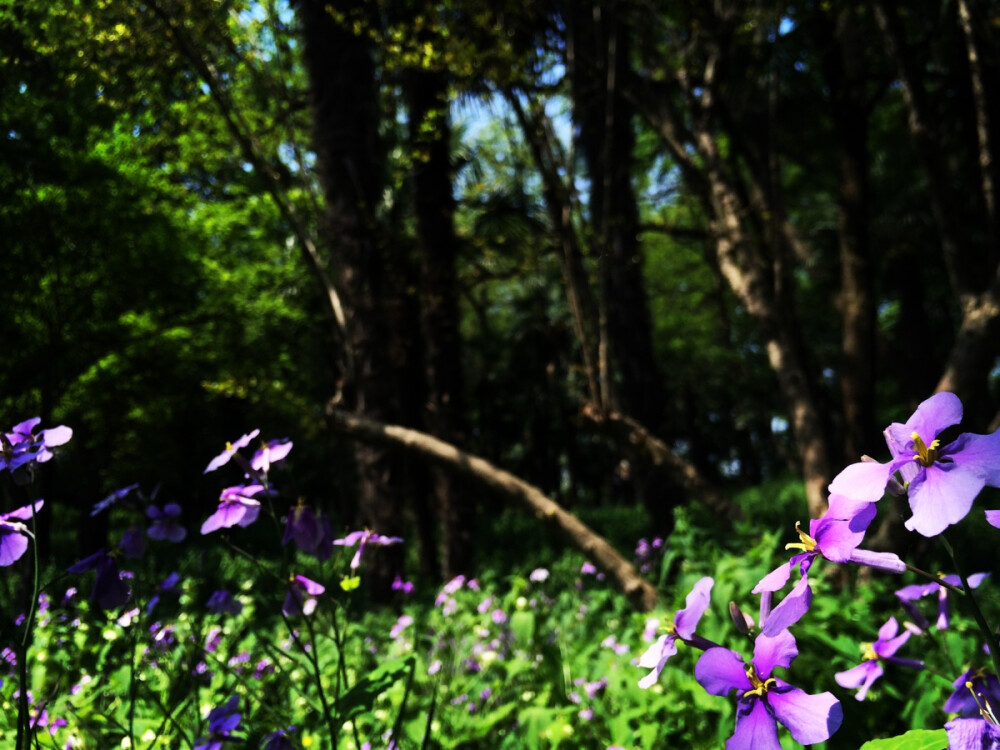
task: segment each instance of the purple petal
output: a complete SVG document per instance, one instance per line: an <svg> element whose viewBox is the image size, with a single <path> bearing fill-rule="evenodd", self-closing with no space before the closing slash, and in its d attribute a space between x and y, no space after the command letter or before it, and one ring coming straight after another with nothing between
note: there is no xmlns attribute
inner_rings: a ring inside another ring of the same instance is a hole
<svg viewBox="0 0 1000 750"><path fill-rule="evenodd" d="M976 588L991 574L988 572L982 572L969 575L967 579L970 588ZM961 588L962 584L961 579L956 573L943 576L942 581L956 587Z"/></svg>
<svg viewBox="0 0 1000 750"><path fill-rule="evenodd" d="M907 586L895 592L895 595L902 600L909 601L913 601L927 596L938 591L941 587L939 583L932 582L925 584L916 584Z"/></svg>
<svg viewBox="0 0 1000 750"><path fill-rule="evenodd" d="M752 589L752 593L757 594L764 592L771 592L778 591L783 588L789 579L792 566L790 562L786 562L768 574Z"/></svg>
<svg viewBox="0 0 1000 750"><path fill-rule="evenodd" d="M232 444L234 451L245 447L250 444L251 441L259 435L260 431L259 429L255 429L249 433L245 434Z"/></svg>
<svg viewBox="0 0 1000 750"><path fill-rule="evenodd" d="M236 523L241 527L245 527L256 521L259 515L260 509L259 503L252 501L248 501L244 506L244 512L241 518ZM252 505L248 503L254 503Z"/></svg>
<svg viewBox="0 0 1000 750"><path fill-rule="evenodd" d="M314 596L319 595L325 592L325 587L318 583L304 576L296 575L295 578L296 583L302 587L309 595Z"/></svg>
<svg viewBox="0 0 1000 750"><path fill-rule="evenodd" d="M709 694L725 696L734 689L745 691L753 688L746 673L746 667L741 656L728 648L717 647L706 650L699 659L695 668L695 678Z"/></svg>
<svg viewBox="0 0 1000 750"><path fill-rule="evenodd" d="M32 506L31 504L23 506L8 513L0 515L0 518L5 519L9 519L30 520L32 517ZM34 513L37 514L44 505L44 500L38 500L34 502Z"/></svg>
<svg viewBox="0 0 1000 750"><path fill-rule="evenodd" d="M843 719L843 711L839 700L829 692L814 695L810 695L799 689L779 683L779 689L767 692L767 700L779 722L788 728L795 740L805 746L826 741L839 729Z"/></svg>
<svg viewBox="0 0 1000 750"><path fill-rule="evenodd" d="M848 561L856 564L863 565L894 573L903 573L906 569L906 563L893 553L869 551L869 550L856 549L850 555Z"/></svg>
<svg viewBox="0 0 1000 750"><path fill-rule="evenodd" d="M982 719L972 718L961 718L952 720L945 724L949 750L997 750L1000 746L1000 728Z"/></svg>
<svg viewBox="0 0 1000 750"><path fill-rule="evenodd" d="M0 567L8 566L12 564L22 557L27 550L29 545L28 538L21 533L9 530L0 525Z"/></svg>
<svg viewBox="0 0 1000 750"><path fill-rule="evenodd" d="M203 472L205 474L209 473L218 469L230 461L234 452L227 449L213 458Z"/></svg>
<svg viewBox="0 0 1000 750"><path fill-rule="evenodd" d="M685 608L676 612L674 622L677 635L683 639L688 639L692 636L699 621L710 604L710 596L714 580L706 576L697 581L687 596L685 602Z"/></svg>
<svg viewBox="0 0 1000 750"><path fill-rule="evenodd" d="M873 649L880 657L885 658L892 657L899 648L902 647L912 634L910 630L904 630L900 635L885 641L876 641L873 645Z"/></svg>
<svg viewBox="0 0 1000 750"><path fill-rule="evenodd" d="M672 634L666 634L659 637L643 654L639 659L638 666L645 669L653 670L638 682L640 688L647 689L656 683L666 663L670 657L677 653L676 636Z"/></svg>
<svg viewBox="0 0 1000 750"><path fill-rule="evenodd" d="M811 534L817 541L818 549L823 556L834 562L842 563L847 561L851 553L862 541L866 531L877 511L874 503L855 501L840 495L830 495L828 512L820 519L811 524Z"/></svg>
<svg viewBox="0 0 1000 750"><path fill-rule="evenodd" d="M781 746L778 738L776 721L769 713L763 701L759 699L752 699L748 701L739 700L737 708L736 729L734 734L726 743L726 750L780 750Z"/></svg>
<svg viewBox="0 0 1000 750"><path fill-rule="evenodd" d="M895 637L898 631L898 622L894 617L890 617L879 629L877 637L879 641L885 641Z"/></svg>
<svg viewBox="0 0 1000 750"><path fill-rule="evenodd" d="M67 443L72 437L73 431L70 427L64 426L57 426L57 427L44 430L40 433L41 440L46 447L56 447Z"/></svg>
<svg viewBox="0 0 1000 750"><path fill-rule="evenodd" d="M67 568L67 572L77 574L91 570L97 567L100 560L107 556L106 550L102 549Z"/></svg>
<svg viewBox="0 0 1000 750"><path fill-rule="evenodd" d="M130 592L126 583L121 580L117 564L112 557L105 554L97 563L97 575L91 597L94 602L102 609L116 609L124 605L130 597Z"/></svg>
<svg viewBox="0 0 1000 750"><path fill-rule="evenodd" d="M834 479L829 488L831 495L840 495L857 502L875 502L881 499L885 493L885 489L893 470L893 462L884 464L872 461L865 461L852 464L843 469Z"/></svg>
<svg viewBox="0 0 1000 750"><path fill-rule="evenodd" d="M942 457L950 457L956 462L975 471L983 476L987 485L995 487L1000 485L1000 429L989 435L982 435L967 433L960 435L940 452Z"/></svg>
<svg viewBox="0 0 1000 750"><path fill-rule="evenodd" d="M885 658L885 661L890 663L919 671L925 668L924 661L912 659L890 656Z"/></svg>
<svg viewBox="0 0 1000 750"><path fill-rule="evenodd" d="M949 427L960 423L963 415L963 408L960 400L954 393L942 392L935 394L921 403L903 427L905 431L907 441L912 442L911 435L915 431L924 441L928 445L944 430Z"/></svg>
<svg viewBox="0 0 1000 750"><path fill-rule="evenodd" d="M857 701L862 701L873 683L884 674L884 669L878 661L870 659L848 670L834 674L835 680L841 687L848 689L861 688L855 696Z"/></svg>
<svg viewBox="0 0 1000 750"><path fill-rule="evenodd" d="M12 428L13 433L18 436L30 436L33 434L34 430L41 422L41 417L35 417L22 422ZM7 436L13 442L14 442L10 435Z"/></svg>
<svg viewBox="0 0 1000 750"><path fill-rule="evenodd" d="M788 630L783 630L771 638L764 633L759 634L755 640L753 664L759 679L764 680L770 677L775 667L788 668L798 654L797 647L794 636Z"/></svg>
<svg viewBox="0 0 1000 750"><path fill-rule="evenodd" d="M343 538L333 540L332 545L349 546L353 546L368 534L368 532L362 531L356 531L350 533Z"/></svg>
<svg viewBox="0 0 1000 750"><path fill-rule="evenodd" d="M811 604L812 594L807 577L803 575L782 602L771 610L761 627L763 635L773 637L797 622L808 610Z"/></svg>
<svg viewBox="0 0 1000 750"><path fill-rule="evenodd" d="M1000 510L987 510L985 513L986 519L988 523L995 527L1000 528Z"/></svg>
<svg viewBox="0 0 1000 750"><path fill-rule="evenodd" d="M910 506L913 516L905 522L904 526L927 537L936 536L949 526L962 520L968 513L976 497L985 485L985 479L975 471L956 463L948 464L935 463L922 471L910 484L908 492Z"/></svg>
<svg viewBox="0 0 1000 750"><path fill-rule="evenodd" d="M219 507L202 525L201 532L204 535L212 532L220 528L226 528L234 526L243 518L247 511L245 507L236 503L223 503Z"/></svg>

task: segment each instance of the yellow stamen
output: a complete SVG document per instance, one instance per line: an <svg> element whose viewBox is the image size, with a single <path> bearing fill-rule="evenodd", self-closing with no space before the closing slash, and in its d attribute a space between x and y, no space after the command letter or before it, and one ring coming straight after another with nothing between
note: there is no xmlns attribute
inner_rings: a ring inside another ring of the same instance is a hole
<svg viewBox="0 0 1000 750"><path fill-rule="evenodd" d="M785 547L786 550L795 549L800 549L805 552L810 552L814 550L818 544L817 541L801 529L800 522L796 521L795 528L801 540L799 543L788 543Z"/></svg>
<svg viewBox="0 0 1000 750"><path fill-rule="evenodd" d="M926 445L918 433L914 431L911 435L911 438L917 451L913 458L921 463L925 467L931 466L937 458L937 451L941 443L936 439L931 442L930 446Z"/></svg>
<svg viewBox="0 0 1000 750"><path fill-rule="evenodd" d="M977 705L981 716L984 720L995 725L1000 724L992 708L983 693L976 693L974 689L973 682L970 680L965 683L966 688L970 690Z"/></svg>
<svg viewBox="0 0 1000 750"><path fill-rule="evenodd" d="M755 695L761 697L767 692L770 685L777 683L773 677L763 681L757 676L753 664L745 671L748 678L753 686L753 688L744 692L743 697L747 697L751 695Z"/></svg>
<svg viewBox="0 0 1000 750"><path fill-rule="evenodd" d="M862 643L862 661L874 661L879 659L878 654L874 651L872 643Z"/></svg>
<svg viewBox="0 0 1000 750"><path fill-rule="evenodd" d="M225 446L225 450L230 453L235 451L235 449L233 446L231 442L227 441Z"/></svg>

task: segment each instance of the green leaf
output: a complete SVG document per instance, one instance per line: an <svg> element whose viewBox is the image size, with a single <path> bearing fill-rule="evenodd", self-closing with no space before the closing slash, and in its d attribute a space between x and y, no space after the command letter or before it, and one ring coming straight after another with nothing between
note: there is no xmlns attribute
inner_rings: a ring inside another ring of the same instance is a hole
<svg viewBox="0 0 1000 750"><path fill-rule="evenodd" d="M896 737L873 740L865 743L859 750L944 750L948 744L947 735L944 729L936 730L912 730Z"/></svg>
<svg viewBox="0 0 1000 750"><path fill-rule="evenodd" d="M379 695L387 690L413 668L415 657L411 656L393 660L386 663L376 669L369 675L357 683L340 698L337 707L341 721L349 719L356 715L370 711L375 701Z"/></svg>
<svg viewBox="0 0 1000 750"><path fill-rule="evenodd" d="M516 640L521 647L526 647L531 644L534 638L535 628L536 623L534 613L527 611L518 611L513 613L510 620L511 624L511 630L514 635Z"/></svg>

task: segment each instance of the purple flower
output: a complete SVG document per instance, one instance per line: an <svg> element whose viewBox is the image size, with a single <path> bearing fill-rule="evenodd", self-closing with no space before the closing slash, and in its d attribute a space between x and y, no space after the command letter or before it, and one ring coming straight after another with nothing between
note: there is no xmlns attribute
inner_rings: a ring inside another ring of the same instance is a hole
<svg viewBox="0 0 1000 750"><path fill-rule="evenodd" d="M333 546L334 538L331 524L329 514L324 512L321 516L320 521L322 532L319 543L313 553L316 558L321 562L327 561L333 554Z"/></svg>
<svg viewBox="0 0 1000 750"><path fill-rule="evenodd" d="M895 653L911 636L911 631L907 630L897 636L899 627L896 620L893 616L878 630L878 637L875 642L863 644L863 660L861 664L848 670L835 674L835 680L842 687L849 689L860 688L856 694L856 700L862 701L873 683L884 674L883 661L920 670L925 666L921 661L896 657Z"/></svg>
<svg viewBox="0 0 1000 750"><path fill-rule="evenodd" d="M232 615L238 615L242 610L243 606L228 590L216 590L209 598L206 604L206 609L213 614L221 614L226 613Z"/></svg>
<svg viewBox="0 0 1000 750"><path fill-rule="evenodd" d="M400 591L405 595L411 595L414 589L414 584L411 582L402 580L401 576L396 575L391 586L392 590L396 591Z"/></svg>
<svg viewBox="0 0 1000 750"><path fill-rule="evenodd" d="M285 601L282 608L282 612L287 618L298 614L311 615L317 606L316 597L324 593L325 587L310 579L300 575L296 575L291 578Z"/></svg>
<svg viewBox="0 0 1000 750"><path fill-rule="evenodd" d="M234 695L223 705L212 710L207 718L209 723L209 734L198 739L193 750L222 750L224 741L234 738L232 734L239 726L242 716L237 712L239 699Z"/></svg>
<svg viewBox="0 0 1000 750"><path fill-rule="evenodd" d="M295 727L291 726L284 729L280 729L264 737L265 743L262 750L295 750L287 735L295 731Z"/></svg>
<svg viewBox="0 0 1000 750"><path fill-rule="evenodd" d="M129 588L121 578L116 559L103 549L66 569L71 573L77 574L96 569L97 573L90 600L101 609L116 609L126 603L130 596Z"/></svg>
<svg viewBox="0 0 1000 750"><path fill-rule="evenodd" d="M709 648L700 658L695 669L696 680L712 695L726 695L733 690L738 690L735 734L726 742L726 750L780 750L776 723L784 724L798 743L808 745L825 741L839 729L843 716L841 704L829 691L813 696L772 676L774 667L788 667L798 653L794 637L786 630L773 637L758 635L755 641L754 657L748 668L739 653L722 647Z"/></svg>
<svg viewBox="0 0 1000 750"><path fill-rule="evenodd" d="M112 505L117 503L139 487L137 483L122 488L115 491L94 505L91 514L92 517L97 515Z"/></svg>
<svg viewBox="0 0 1000 750"><path fill-rule="evenodd" d="M14 472L32 462L45 463L54 456L49 449L67 443L72 437L72 428L61 426L35 432L42 419L37 417L25 421L13 427L10 433L0 434L0 470L7 469ZM15 480L20 475L15 472Z"/></svg>
<svg viewBox="0 0 1000 750"><path fill-rule="evenodd" d="M937 582L931 582L924 584L917 584L908 586L895 592L904 608L922 629L926 629L927 621L912 602L937 592L938 598L938 618L936 624L937 630L945 630L949 628L950 612L949 589ZM970 588L977 588L990 573L977 573L969 576L968 581ZM941 582L961 589L961 580L959 576L954 574L941 576Z"/></svg>
<svg viewBox="0 0 1000 750"><path fill-rule="evenodd" d="M352 571L356 570L360 565L361 558L364 550L367 545L382 546L399 543L404 540L399 537L390 537L378 534L369 530L352 532L343 538L333 540L331 544L341 546L351 546L358 545L358 549L352 559L350 566Z"/></svg>
<svg viewBox="0 0 1000 750"><path fill-rule="evenodd" d="M638 667L653 670L637 684L645 690L656 683L668 659L677 652L676 640L680 640L690 644L695 636L695 628L710 604L710 596L714 581L711 577L704 577L698 580L685 599L685 608L676 612L673 623L667 623L665 627L667 633L659 637L645 652L639 659Z"/></svg>
<svg viewBox="0 0 1000 750"><path fill-rule="evenodd" d="M232 443L226 443L226 447L222 452L212 459L203 473L208 473L216 470L226 464L236 455L238 450L247 446L255 438L259 435L260 430L256 429L251 432L242 436L236 441Z"/></svg>
<svg viewBox="0 0 1000 750"><path fill-rule="evenodd" d="M38 512L44 506L44 501L38 500L31 505L27 505L5 514L0 514L0 567L11 565L23 556L28 547L28 537L31 533L23 522L31 519L33 514Z"/></svg>
<svg viewBox="0 0 1000 750"><path fill-rule="evenodd" d="M830 485L830 491L858 501L876 501L881 498L892 476L898 471L907 488L912 517L905 522L905 527L928 537L938 534L967 515L975 498L985 486L1000 487L1000 431L987 435L963 433L948 445L942 447L936 437L947 428L961 422L963 410L960 400L953 393L941 392L924 401L905 424L892 423L884 433L892 458L885 464L869 461L853 464L844 469Z"/></svg>
<svg viewBox="0 0 1000 750"><path fill-rule="evenodd" d="M1000 750L1000 727L994 721L981 718L956 718L945 724L949 750Z"/></svg>
<svg viewBox="0 0 1000 750"><path fill-rule="evenodd" d="M395 640L407 627L413 623L413 619L411 615L403 614L398 619L390 631L390 637Z"/></svg>
<svg viewBox="0 0 1000 750"><path fill-rule="evenodd" d="M628 644L619 643L615 638L614 635L608 635L600 644L602 647L610 649L620 656L628 652L630 648Z"/></svg>
<svg viewBox="0 0 1000 750"><path fill-rule="evenodd" d="M271 465L285 458L293 447L293 443L290 440L285 439L281 440L272 440L266 443L259 449L255 453L250 462L251 467L258 472L267 473Z"/></svg>
<svg viewBox="0 0 1000 750"><path fill-rule="evenodd" d="M144 554L146 549L145 539L141 529L134 524L129 526L123 534L119 547L123 552L126 558L133 559L141 558Z"/></svg>
<svg viewBox="0 0 1000 750"><path fill-rule="evenodd" d="M836 494L830 496L828 510L822 518L811 520L808 535L795 523L800 542L787 544L785 549L800 549L800 553L792 556L789 561L765 576L752 591L759 594L778 591L786 584L792 570L798 566L802 578L790 594L775 608L761 625L764 635L772 636L796 623L810 606L812 593L807 580L807 574L816 558L823 557L833 562L862 564L897 573L905 571L905 563L894 554L857 549L876 513L875 503L855 501Z"/></svg>
<svg viewBox="0 0 1000 750"><path fill-rule="evenodd" d="M995 674L988 673L984 668L966 670L953 684L954 691L945 703L943 709L945 713L955 713L964 718L980 717L983 706L991 707L996 706L1000 707L1000 681Z"/></svg>
<svg viewBox="0 0 1000 750"><path fill-rule="evenodd" d="M181 506L176 503L168 503L161 509L155 505L149 505L146 510L146 516L153 521L147 532L151 539L178 543L184 540L186 536L186 530L177 522L183 512Z"/></svg>
<svg viewBox="0 0 1000 750"><path fill-rule="evenodd" d="M536 568L530 573L529 578L532 582L542 583L547 580L550 574L548 570L544 568Z"/></svg>
<svg viewBox="0 0 1000 750"><path fill-rule="evenodd" d="M301 551L314 554L324 537L324 527L311 509L306 506L300 501L297 505L291 508L286 518L286 525L282 542L283 546L293 539Z"/></svg>
<svg viewBox="0 0 1000 750"><path fill-rule="evenodd" d="M238 525L242 527L248 526L257 519L260 509L260 503L252 497L264 492L264 486L257 484L229 487L221 491L219 508L202 524L201 531L203 535L221 528L226 528Z"/></svg>

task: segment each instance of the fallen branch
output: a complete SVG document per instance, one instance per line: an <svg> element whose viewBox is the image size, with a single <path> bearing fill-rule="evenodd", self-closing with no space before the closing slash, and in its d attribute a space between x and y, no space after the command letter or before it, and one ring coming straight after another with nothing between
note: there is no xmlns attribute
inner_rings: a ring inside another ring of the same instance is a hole
<svg viewBox="0 0 1000 750"><path fill-rule="evenodd" d="M618 413L599 414L594 409L584 408L583 416L621 445L625 446L665 472L695 499L712 511L721 525L732 530L733 521L745 519L742 510L700 474L694 465L675 453L669 446L634 419Z"/></svg>
<svg viewBox="0 0 1000 750"><path fill-rule="evenodd" d="M627 598L638 611L649 611L655 606L657 597L655 588L601 536L534 486L483 459L460 450L454 446L417 430L381 423L330 407L327 412L333 429L354 439L397 447L423 457L444 468L456 471L526 507L538 518L555 527L567 541L582 552Z"/></svg>

